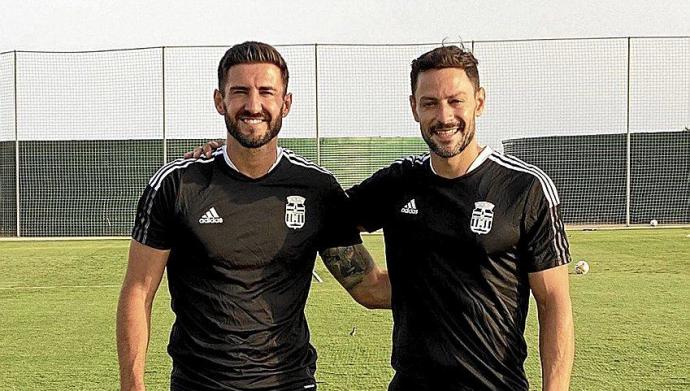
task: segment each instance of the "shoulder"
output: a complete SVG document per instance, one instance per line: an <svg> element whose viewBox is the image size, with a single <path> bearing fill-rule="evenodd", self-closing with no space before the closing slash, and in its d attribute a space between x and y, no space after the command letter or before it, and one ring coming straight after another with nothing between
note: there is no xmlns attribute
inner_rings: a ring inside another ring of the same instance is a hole
<svg viewBox="0 0 690 391"><path fill-rule="evenodd" d="M378 170L360 183L353 186L346 191L351 198L357 198L375 196L396 192L400 187L414 179L422 176L427 172L429 153L419 155L415 155L404 157L395 161L388 166Z"/></svg>
<svg viewBox="0 0 690 391"><path fill-rule="evenodd" d="M373 176L384 176L392 178L400 177L404 177L411 174L422 172L428 164L428 160L430 156L428 152L420 155L410 155L396 160L390 165L377 171Z"/></svg>
<svg viewBox="0 0 690 391"><path fill-rule="evenodd" d="M427 161L430 157L430 153L427 152L422 154L416 155L410 155L399 159L393 162L390 167L398 167L402 170L420 169L425 165Z"/></svg>
<svg viewBox="0 0 690 391"><path fill-rule="evenodd" d="M502 172L509 175L515 180L521 181L526 191L530 191L531 188L538 187L547 199L552 207L558 205L560 201L556 188L552 180L543 170L536 166L528 163L514 156L506 154L493 150L488 159L495 164L492 168L493 173Z"/></svg>
<svg viewBox="0 0 690 391"><path fill-rule="evenodd" d="M182 175L188 172L206 171L210 170L212 164L218 157L222 158L222 153L220 150L215 152L212 157L208 158L203 157L199 158L177 159L166 164L159 168L155 174L149 180L148 185L155 190L158 190L165 181L179 181Z"/></svg>
<svg viewBox="0 0 690 391"><path fill-rule="evenodd" d="M335 176L330 171L300 155L286 148L282 148L282 158L288 165L289 169L297 172L301 172L315 179L319 179L329 181L335 181Z"/></svg>

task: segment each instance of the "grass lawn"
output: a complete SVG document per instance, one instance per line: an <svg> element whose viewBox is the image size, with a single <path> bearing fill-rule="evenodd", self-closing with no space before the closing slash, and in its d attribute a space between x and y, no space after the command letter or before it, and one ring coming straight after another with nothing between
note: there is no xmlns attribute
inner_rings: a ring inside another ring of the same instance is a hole
<svg viewBox="0 0 690 391"><path fill-rule="evenodd" d="M571 288L576 324L576 356L572 390L690 390L690 229L646 229L607 231L569 231L574 260L585 259L590 263L590 273L583 276L571 274ZM118 388L117 361L114 336L116 303L126 263L128 240L105 241L19 242L0 242L0 390L114 390ZM319 390L385 390L392 373L389 363L391 332L390 312L366 310L354 303L318 261L316 270L325 282L313 285L307 308L313 342L319 352ZM165 350L173 316L169 308L169 297L164 280L154 305L153 327L146 374L149 390L167 389L171 362ZM540 389L535 306L532 302L526 333L530 354L525 366L533 389ZM364 241L376 259L384 260L382 236L369 234Z"/></svg>

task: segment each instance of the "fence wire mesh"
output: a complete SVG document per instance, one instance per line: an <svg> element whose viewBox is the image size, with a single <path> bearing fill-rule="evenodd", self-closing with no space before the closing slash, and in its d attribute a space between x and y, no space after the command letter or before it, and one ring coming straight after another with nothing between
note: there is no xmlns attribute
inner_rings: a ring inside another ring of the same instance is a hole
<svg viewBox="0 0 690 391"><path fill-rule="evenodd" d="M150 175L165 162L180 157L183 152L207 140L226 137L223 120L214 109L212 95L217 85L217 65L226 47L167 47L78 53L16 52L0 54L0 236L95 236L128 235L138 197ZM544 169L554 180L562 196L564 219L570 224L639 224L656 218L660 223L690 223L690 131L683 130L690 125L690 38L635 38L470 42L479 63L480 80L487 93L486 110L478 121L479 142L512 154ZM437 45L314 45L277 46L289 65L293 107L281 130L280 144L331 170L346 188L400 157L427 151L408 107L410 61ZM19 146L19 175L17 180L15 149Z"/></svg>
<svg viewBox="0 0 690 391"><path fill-rule="evenodd" d="M14 53L0 55L0 236L17 236L16 223L17 207L16 200L16 157L15 152L16 148L15 121L14 64Z"/></svg>
<svg viewBox="0 0 690 391"><path fill-rule="evenodd" d="M506 140L514 140L506 144L506 151L540 167L551 175L561 195L563 212L570 223L599 223L618 224L625 223L625 140L615 134L626 134L627 78L627 39L605 40L534 41L524 42L496 42L475 44L475 52L479 60L480 74L487 93L487 112L480 131L489 144L497 145Z"/></svg>
<svg viewBox="0 0 690 391"><path fill-rule="evenodd" d="M20 235L27 236L109 236L126 234L132 224L132 208L152 172L162 164L162 101L160 49L85 53L17 53L17 130L19 146Z"/></svg>
<svg viewBox="0 0 690 391"><path fill-rule="evenodd" d="M631 221L642 222L652 219L672 223L688 223L690 214L690 130L690 64L690 39L668 38L658 39L630 40L630 93L631 167Z"/></svg>

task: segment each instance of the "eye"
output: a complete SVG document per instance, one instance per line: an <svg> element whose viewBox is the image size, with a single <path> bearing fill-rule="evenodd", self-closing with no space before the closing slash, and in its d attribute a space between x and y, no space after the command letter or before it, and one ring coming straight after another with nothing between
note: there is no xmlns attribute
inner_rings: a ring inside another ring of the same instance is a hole
<svg viewBox="0 0 690 391"><path fill-rule="evenodd" d="M464 101L459 99L451 99L449 102L449 104L456 106L461 104L465 102Z"/></svg>
<svg viewBox="0 0 690 391"><path fill-rule="evenodd" d="M263 96L273 96L275 95L275 91L269 90L261 90L260 93Z"/></svg>
<svg viewBox="0 0 690 391"><path fill-rule="evenodd" d="M436 102L432 101L426 101L422 102L422 107L425 108L432 108L436 106Z"/></svg>

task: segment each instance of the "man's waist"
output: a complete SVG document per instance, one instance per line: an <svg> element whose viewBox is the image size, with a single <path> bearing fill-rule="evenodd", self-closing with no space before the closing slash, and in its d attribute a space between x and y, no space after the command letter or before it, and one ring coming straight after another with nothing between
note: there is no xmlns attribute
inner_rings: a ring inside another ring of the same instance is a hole
<svg viewBox="0 0 690 391"><path fill-rule="evenodd" d="M225 351L217 350L218 346L211 349L204 347L175 346L171 341L168 350L173 362L172 380L180 385L197 389L225 389L254 390L291 390L292 385L313 382L317 356L315 349L308 343L282 347L278 350L274 350L269 347L262 350L247 348L235 348Z"/></svg>
<svg viewBox="0 0 690 391"><path fill-rule="evenodd" d="M398 369L399 365L394 362L393 367L397 371L393 383L398 386L390 390L397 391L415 390L416 391L433 390L462 391L470 390L475 391L493 391L498 390L525 391L529 389L527 380L524 376L520 377L495 372L494 370L481 370L477 368L471 369L461 366L454 368L441 368L428 366L406 367L406 369Z"/></svg>
<svg viewBox="0 0 690 391"><path fill-rule="evenodd" d="M228 368L224 371L208 371L198 367L190 367L173 360L173 369L171 377L171 390L180 391L228 390L267 391L286 391L314 389L316 383L314 378L315 368L315 363L308 367L286 368L281 369L258 367L235 370L235 368Z"/></svg>
<svg viewBox="0 0 690 391"><path fill-rule="evenodd" d="M452 344L440 344L436 341L432 343L423 339L422 343L427 342L423 347L417 344L402 346L397 344L393 347L392 364L394 369L410 381L416 381L420 384L455 384L467 386L474 390L504 390L520 390L529 388L523 366L524 360L510 354L501 356L492 351L488 351L486 347L469 349L466 345L454 350ZM446 388L456 390L463 390L462 386L457 388Z"/></svg>

